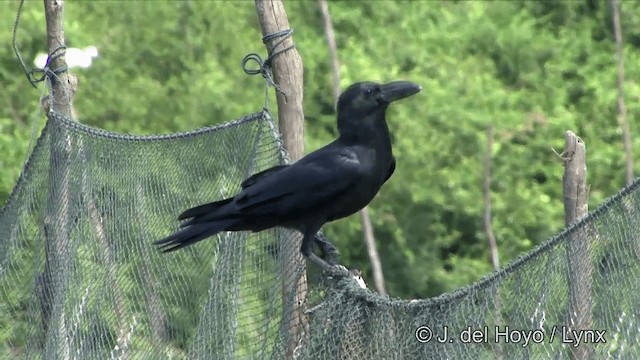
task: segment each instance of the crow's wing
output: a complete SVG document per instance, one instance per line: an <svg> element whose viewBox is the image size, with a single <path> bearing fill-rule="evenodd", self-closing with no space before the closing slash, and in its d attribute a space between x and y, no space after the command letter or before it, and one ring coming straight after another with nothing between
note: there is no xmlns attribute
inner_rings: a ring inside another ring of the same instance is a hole
<svg viewBox="0 0 640 360"><path fill-rule="evenodd" d="M193 220L182 224L181 226L184 227L191 224L213 219L216 213L222 209L231 202L233 198L223 199L223 200L205 204L191 208L185 211L178 216L179 221L194 217L205 217L197 221ZM259 181L285 168L290 165L278 165L257 173L244 180L241 184L242 189L249 187Z"/></svg>
<svg viewBox="0 0 640 360"><path fill-rule="evenodd" d="M284 220L289 216L299 216L300 211L310 212L336 200L353 187L357 185L365 175L369 167L362 163L353 149L331 145L310 154L292 165L280 169L268 176L260 177L236 195L233 202L241 214L260 216L265 215L281 216Z"/></svg>
<svg viewBox="0 0 640 360"><path fill-rule="evenodd" d="M273 174L289 166L290 165L278 165L273 167L272 167L257 173L244 180L241 184L241 188L245 188L250 186L254 184L261 179L265 179L264 178Z"/></svg>

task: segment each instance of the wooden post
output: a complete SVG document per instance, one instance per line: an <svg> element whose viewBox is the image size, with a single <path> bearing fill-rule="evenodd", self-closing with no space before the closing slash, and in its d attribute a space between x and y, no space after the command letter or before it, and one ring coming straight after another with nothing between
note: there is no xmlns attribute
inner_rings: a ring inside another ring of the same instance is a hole
<svg viewBox="0 0 640 360"><path fill-rule="evenodd" d="M589 250L588 229L583 228L574 233L569 240L567 249L570 293L569 316L569 322L568 327L577 331L591 329L592 325L591 300L592 276L592 265L589 259ZM586 150L584 142L572 131L567 131L565 149L561 155L564 161L565 169L563 179L563 188L565 215L565 225L570 226L588 214L588 191L586 179L587 175L586 160ZM591 349L590 345L583 343L576 347L571 347L571 359L588 359Z"/></svg>
<svg viewBox="0 0 640 360"><path fill-rule="evenodd" d="M275 83L279 85L286 95L276 92L279 117L279 130L282 134L284 145L292 161L300 159L303 155L304 145L303 141L304 135L303 92L303 67L302 60L296 49L293 48L274 57L272 64L273 75ZM289 23L282 0L256 0L255 2L263 36L289 29ZM293 45L293 41L290 37L283 40L279 47L283 49ZM267 50L271 52L273 45L281 39L275 38L266 44Z"/></svg>
<svg viewBox="0 0 640 360"><path fill-rule="evenodd" d="M292 48L275 56L272 61L272 71L274 80L286 95L276 92L278 109L279 130L282 135L284 146L293 162L303 157L304 118L303 111L303 71L302 60L296 49ZM307 292L306 263L299 250L301 245L302 235L296 237L292 243L282 244L280 254L282 275L284 273L283 296L283 319L288 322L287 360L293 358L307 326L307 320L304 313L304 307L306 303ZM290 29L288 18L282 0L254 0L263 36ZM290 36L279 45L279 49L285 49L294 44ZM265 44L269 53L277 49L273 49L274 44L282 39L275 38Z"/></svg>
<svg viewBox="0 0 640 360"><path fill-rule="evenodd" d="M566 131L565 148L563 155L565 170L563 178L563 191L565 214L565 224L567 227L588 214L588 199L586 178L587 174L586 163L586 150L584 142L572 131Z"/></svg>
<svg viewBox="0 0 640 360"><path fill-rule="evenodd" d="M65 277L64 268L66 248L68 244L68 227L70 198L69 193L69 171L65 164L69 161L71 148L71 139L67 137L63 142L65 146L52 146L50 160L49 182L50 186L46 212L44 220L45 244L45 268L37 282L42 314L43 331L45 335L45 342L49 341L49 334L58 334L65 333L67 324L61 319L60 329L50 329L53 308L52 304L57 301L61 303L65 291L62 281ZM53 109L73 119L75 115L71 103L77 87L76 77L66 72L58 74L52 85L52 92L42 103L47 112ZM64 0L44 0L48 50L50 54L65 44L63 26L63 20ZM62 69L67 66L63 50L62 55L53 59L49 65L52 70ZM65 354L69 352L69 345L65 338L56 343L51 343L54 348L50 350L57 353L59 348Z"/></svg>
<svg viewBox="0 0 640 360"><path fill-rule="evenodd" d="M64 72L58 75L58 79L53 84L53 90L51 102L51 107L58 112L67 116L71 119L75 119L75 112L71 103L77 89L77 80L76 76L67 72ZM63 25L64 0L44 0L48 50L50 54L60 47L65 45ZM59 56L52 60L50 67L54 70L63 68L67 66L64 56Z"/></svg>

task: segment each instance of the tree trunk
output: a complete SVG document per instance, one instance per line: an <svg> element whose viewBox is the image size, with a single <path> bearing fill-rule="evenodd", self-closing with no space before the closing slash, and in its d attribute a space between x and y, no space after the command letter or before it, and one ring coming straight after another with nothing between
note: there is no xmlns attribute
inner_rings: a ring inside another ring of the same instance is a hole
<svg viewBox="0 0 640 360"><path fill-rule="evenodd" d="M377 249L371 220L369 215L368 206L365 206L360 212L365 243L371 264L375 285L378 292L382 294L386 294L382 267ZM334 107L337 102L340 92L340 68L334 31L329 11L328 5L326 0L319 0L320 9L322 14L324 27L325 32L332 65L333 83Z"/></svg>
<svg viewBox="0 0 640 360"><path fill-rule="evenodd" d="M633 160L631 136L629 125L626 114L626 108L624 100L624 66L623 49L622 32L620 22L620 4L619 0L612 0L611 2L612 8L614 31L616 47L617 63L617 82L618 94L617 101L619 116L619 121L623 131L623 140L625 153L626 173L626 184L629 185L633 182Z"/></svg>

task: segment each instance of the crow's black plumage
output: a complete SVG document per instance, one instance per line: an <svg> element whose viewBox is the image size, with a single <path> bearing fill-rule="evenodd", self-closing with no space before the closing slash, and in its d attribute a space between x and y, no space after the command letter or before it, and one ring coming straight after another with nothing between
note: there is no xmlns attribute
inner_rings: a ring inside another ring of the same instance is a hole
<svg viewBox="0 0 640 360"><path fill-rule="evenodd" d="M396 169L385 114L390 103L417 93L422 89L419 85L406 81L396 81L384 85L368 82L354 83L340 95L337 105L337 120L339 136L335 141L290 165L276 166L251 176L241 184L241 189L234 197L192 208L179 215L178 220L184 220L180 230L156 243L163 252L174 251L202 240L222 231L260 231L278 226L299 230L303 235L301 253L325 269L330 265L312 252L314 239L324 250L333 248L324 238L316 235L323 224L355 213L368 204Z"/></svg>

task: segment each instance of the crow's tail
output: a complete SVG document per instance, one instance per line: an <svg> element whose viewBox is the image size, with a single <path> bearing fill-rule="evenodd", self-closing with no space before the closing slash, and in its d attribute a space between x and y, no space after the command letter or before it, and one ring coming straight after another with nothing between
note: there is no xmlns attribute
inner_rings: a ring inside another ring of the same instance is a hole
<svg viewBox="0 0 640 360"><path fill-rule="evenodd" d="M156 241L155 243L162 252L171 252L193 244L216 234L221 231L225 231L229 227L237 223L238 219L222 219L208 222L191 225L186 227L163 239Z"/></svg>
<svg viewBox="0 0 640 360"><path fill-rule="evenodd" d="M191 208L185 211L178 216L178 220L190 219L181 225L182 228L192 224L205 222L215 218L227 217L231 211L227 207L233 200L233 198L229 198L223 200L202 205Z"/></svg>
<svg viewBox="0 0 640 360"><path fill-rule="evenodd" d="M195 243L223 231L236 224L240 220L236 217L230 216L227 205L231 203L234 198L228 198L220 201L202 205L187 210L179 215L178 219L181 220L189 219L180 225L181 229L166 238L154 242L162 252L171 252Z"/></svg>

